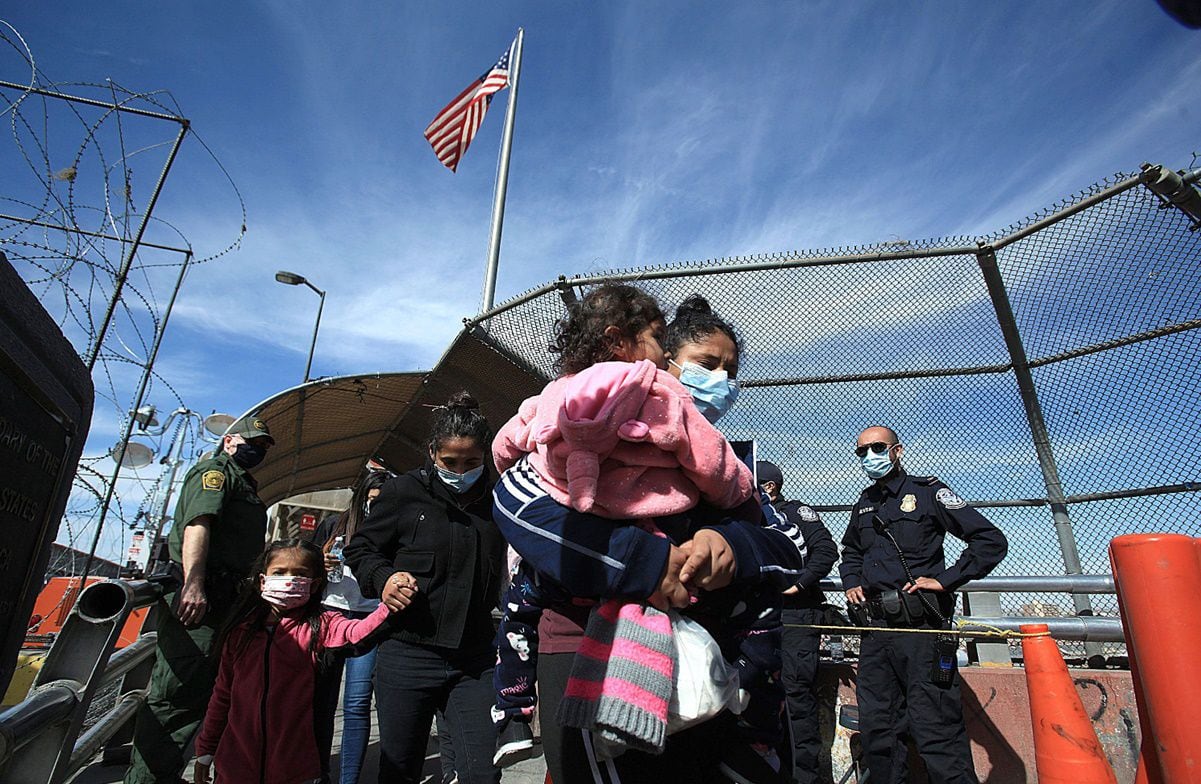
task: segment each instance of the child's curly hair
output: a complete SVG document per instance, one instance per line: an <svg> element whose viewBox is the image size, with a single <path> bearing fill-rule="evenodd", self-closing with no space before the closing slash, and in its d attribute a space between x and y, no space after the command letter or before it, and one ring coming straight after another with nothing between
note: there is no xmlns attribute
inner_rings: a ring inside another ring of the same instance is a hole
<svg viewBox="0 0 1201 784"><path fill-rule="evenodd" d="M621 338L633 342L642 331L656 322L664 322L664 315L657 301L649 294L629 284L606 283L590 290L582 300L571 305L566 316L555 323L555 337L548 350L558 355L554 367L559 376L577 373L596 363L613 359ZM617 338L605 334L605 329L611 326L617 327L621 335Z"/></svg>

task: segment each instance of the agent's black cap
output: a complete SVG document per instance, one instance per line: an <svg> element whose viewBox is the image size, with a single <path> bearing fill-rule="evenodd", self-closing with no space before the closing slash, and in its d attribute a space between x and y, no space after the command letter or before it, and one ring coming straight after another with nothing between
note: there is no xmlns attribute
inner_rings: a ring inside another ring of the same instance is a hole
<svg viewBox="0 0 1201 784"><path fill-rule="evenodd" d="M778 492L783 486L783 477L781 469L773 463L766 461L756 461L756 469L757 479L761 487L766 482L775 482Z"/></svg>

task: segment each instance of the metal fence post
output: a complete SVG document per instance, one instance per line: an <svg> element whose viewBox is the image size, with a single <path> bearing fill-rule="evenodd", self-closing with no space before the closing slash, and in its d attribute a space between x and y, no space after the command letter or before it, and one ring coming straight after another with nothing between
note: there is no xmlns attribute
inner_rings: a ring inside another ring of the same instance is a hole
<svg viewBox="0 0 1201 784"><path fill-rule="evenodd" d="M976 254L1012 365L1042 475L1066 574L1082 574L1082 569L1068 508L1051 443L1028 360L1004 282L992 247L982 244ZM1091 599L1087 594L1073 594L1073 600L1077 615L1093 615ZM1091 662L1104 655L1099 644L1086 644L1086 654Z"/></svg>

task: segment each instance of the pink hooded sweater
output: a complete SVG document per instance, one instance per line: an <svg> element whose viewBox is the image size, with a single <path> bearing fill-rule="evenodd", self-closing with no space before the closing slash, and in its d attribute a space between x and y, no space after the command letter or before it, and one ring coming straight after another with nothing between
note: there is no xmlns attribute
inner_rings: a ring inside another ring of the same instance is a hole
<svg viewBox="0 0 1201 784"><path fill-rule="evenodd" d="M221 653L219 673L195 747L196 756L214 755L214 766L221 781L240 782L261 781L267 784L296 784L314 780L322 776L314 730L314 688L316 661L310 649L311 627L305 619L284 614L272 632L239 628L230 635ZM360 643L386 620L391 611L382 604L365 619L351 620L332 610L322 615L321 634L323 648L338 648ZM252 635L243 647L244 635Z"/></svg>
<svg viewBox="0 0 1201 784"><path fill-rule="evenodd" d="M498 471L505 471L527 454L547 493L558 502L584 512L615 520L652 517L688 511L701 499L723 509L733 508L750 498L754 489L751 471L736 456L726 439L697 410L687 389L678 380L646 359L636 362L603 362L548 383L541 394L523 401L518 413L501 428L493 443L493 456Z"/></svg>

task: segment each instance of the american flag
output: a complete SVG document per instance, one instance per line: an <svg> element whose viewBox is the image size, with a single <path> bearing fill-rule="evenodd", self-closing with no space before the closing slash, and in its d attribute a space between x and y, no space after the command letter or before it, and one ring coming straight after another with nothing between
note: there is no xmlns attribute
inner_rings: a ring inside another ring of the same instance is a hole
<svg viewBox="0 0 1201 784"><path fill-rule="evenodd" d="M424 135L431 145L439 160L453 172L476 134L484 118L494 94L509 85L509 63L511 46L490 69L441 110L425 130Z"/></svg>

